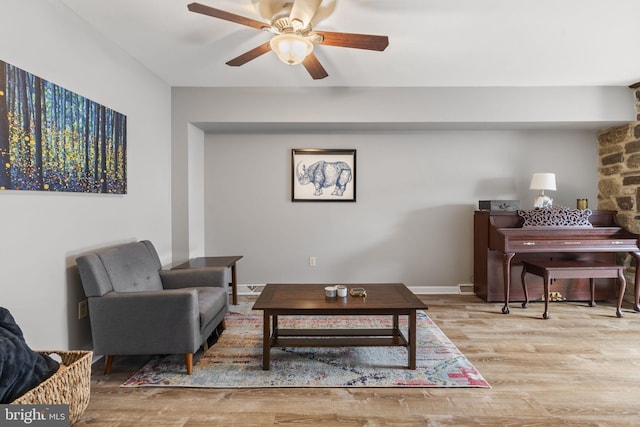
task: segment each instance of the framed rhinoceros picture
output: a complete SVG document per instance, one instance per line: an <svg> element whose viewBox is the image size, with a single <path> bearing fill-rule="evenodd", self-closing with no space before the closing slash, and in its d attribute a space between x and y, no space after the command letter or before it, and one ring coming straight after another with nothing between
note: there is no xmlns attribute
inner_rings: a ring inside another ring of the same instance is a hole
<svg viewBox="0 0 640 427"><path fill-rule="evenodd" d="M356 202L356 149L292 149L292 202L309 201Z"/></svg>

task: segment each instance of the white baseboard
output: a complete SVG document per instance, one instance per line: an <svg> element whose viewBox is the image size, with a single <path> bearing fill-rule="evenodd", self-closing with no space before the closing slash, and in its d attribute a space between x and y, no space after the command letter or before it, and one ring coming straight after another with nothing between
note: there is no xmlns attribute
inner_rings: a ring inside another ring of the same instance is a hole
<svg viewBox="0 0 640 427"><path fill-rule="evenodd" d="M409 286L409 288L414 294L419 295L456 295L460 294L460 287L457 285L453 286Z"/></svg>
<svg viewBox="0 0 640 427"><path fill-rule="evenodd" d="M409 286L409 288L414 294L421 295L446 295L473 294L473 292L466 291L462 291L461 287L471 286L471 290L473 285L464 285L444 286ZM259 295L265 285L263 284L238 284L238 295Z"/></svg>
<svg viewBox="0 0 640 427"><path fill-rule="evenodd" d="M259 295L264 287L266 285L264 284L238 284L238 295Z"/></svg>

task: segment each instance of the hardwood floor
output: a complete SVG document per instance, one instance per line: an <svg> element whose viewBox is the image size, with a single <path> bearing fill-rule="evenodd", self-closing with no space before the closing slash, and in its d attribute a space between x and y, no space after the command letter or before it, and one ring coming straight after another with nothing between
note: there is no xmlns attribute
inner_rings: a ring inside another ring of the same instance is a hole
<svg viewBox="0 0 640 427"><path fill-rule="evenodd" d="M93 367L90 405L75 425L136 426L380 426L631 426L640 424L640 313L633 312L629 303L623 303L624 318L615 318L615 302L603 302L592 308L585 303L569 302L551 303L549 320L542 320L543 303L534 303L526 310L516 303L511 305L511 315L502 315L501 304L489 304L474 296L422 296L429 307L428 314L474 365L491 385L491 389L358 389L174 389L168 388L122 389L118 387L148 359L138 357L116 358L110 376L102 375L103 361L96 362Z"/></svg>

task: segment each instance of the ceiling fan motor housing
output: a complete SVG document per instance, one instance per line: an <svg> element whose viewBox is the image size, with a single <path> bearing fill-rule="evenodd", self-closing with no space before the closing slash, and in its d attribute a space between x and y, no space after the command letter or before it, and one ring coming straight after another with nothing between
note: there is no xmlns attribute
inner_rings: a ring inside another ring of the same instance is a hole
<svg viewBox="0 0 640 427"><path fill-rule="evenodd" d="M261 5L261 12L277 10L273 15L270 23L242 16L195 2L187 6L190 11L198 13L260 30L268 31L276 35L270 40L225 63L231 66L240 66L270 51L274 51L284 63L297 64L301 63L313 79L323 79L329 75L313 52L313 44L382 51L388 46L388 36L322 31L312 31L312 20L323 0L302 0L286 1L281 3L277 0L263 0L267 2Z"/></svg>

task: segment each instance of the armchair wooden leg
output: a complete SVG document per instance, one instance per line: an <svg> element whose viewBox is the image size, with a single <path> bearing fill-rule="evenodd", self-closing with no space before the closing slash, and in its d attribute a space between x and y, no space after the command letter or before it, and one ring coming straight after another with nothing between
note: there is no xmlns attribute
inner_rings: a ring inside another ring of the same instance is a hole
<svg viewBox="0 0 640 427"><path fill-rule="evenodd" d="M193 367L193 353L189 353L185 354L185 361L187 373L188 375L192 375Z"/></svg>
<svg viewBox="0 0 640 427"><path fill-rule="evenodd" d="M105 363L104 374L107 375L109 374L113 363L114 357L113 355L107 355L106 358Z"/></svg>
<svg viewBox="0 0 640 427"><path fill-rule="evenodd" d="M226 319L223 319L220 324L223 330L226 330Z"/></svg>

